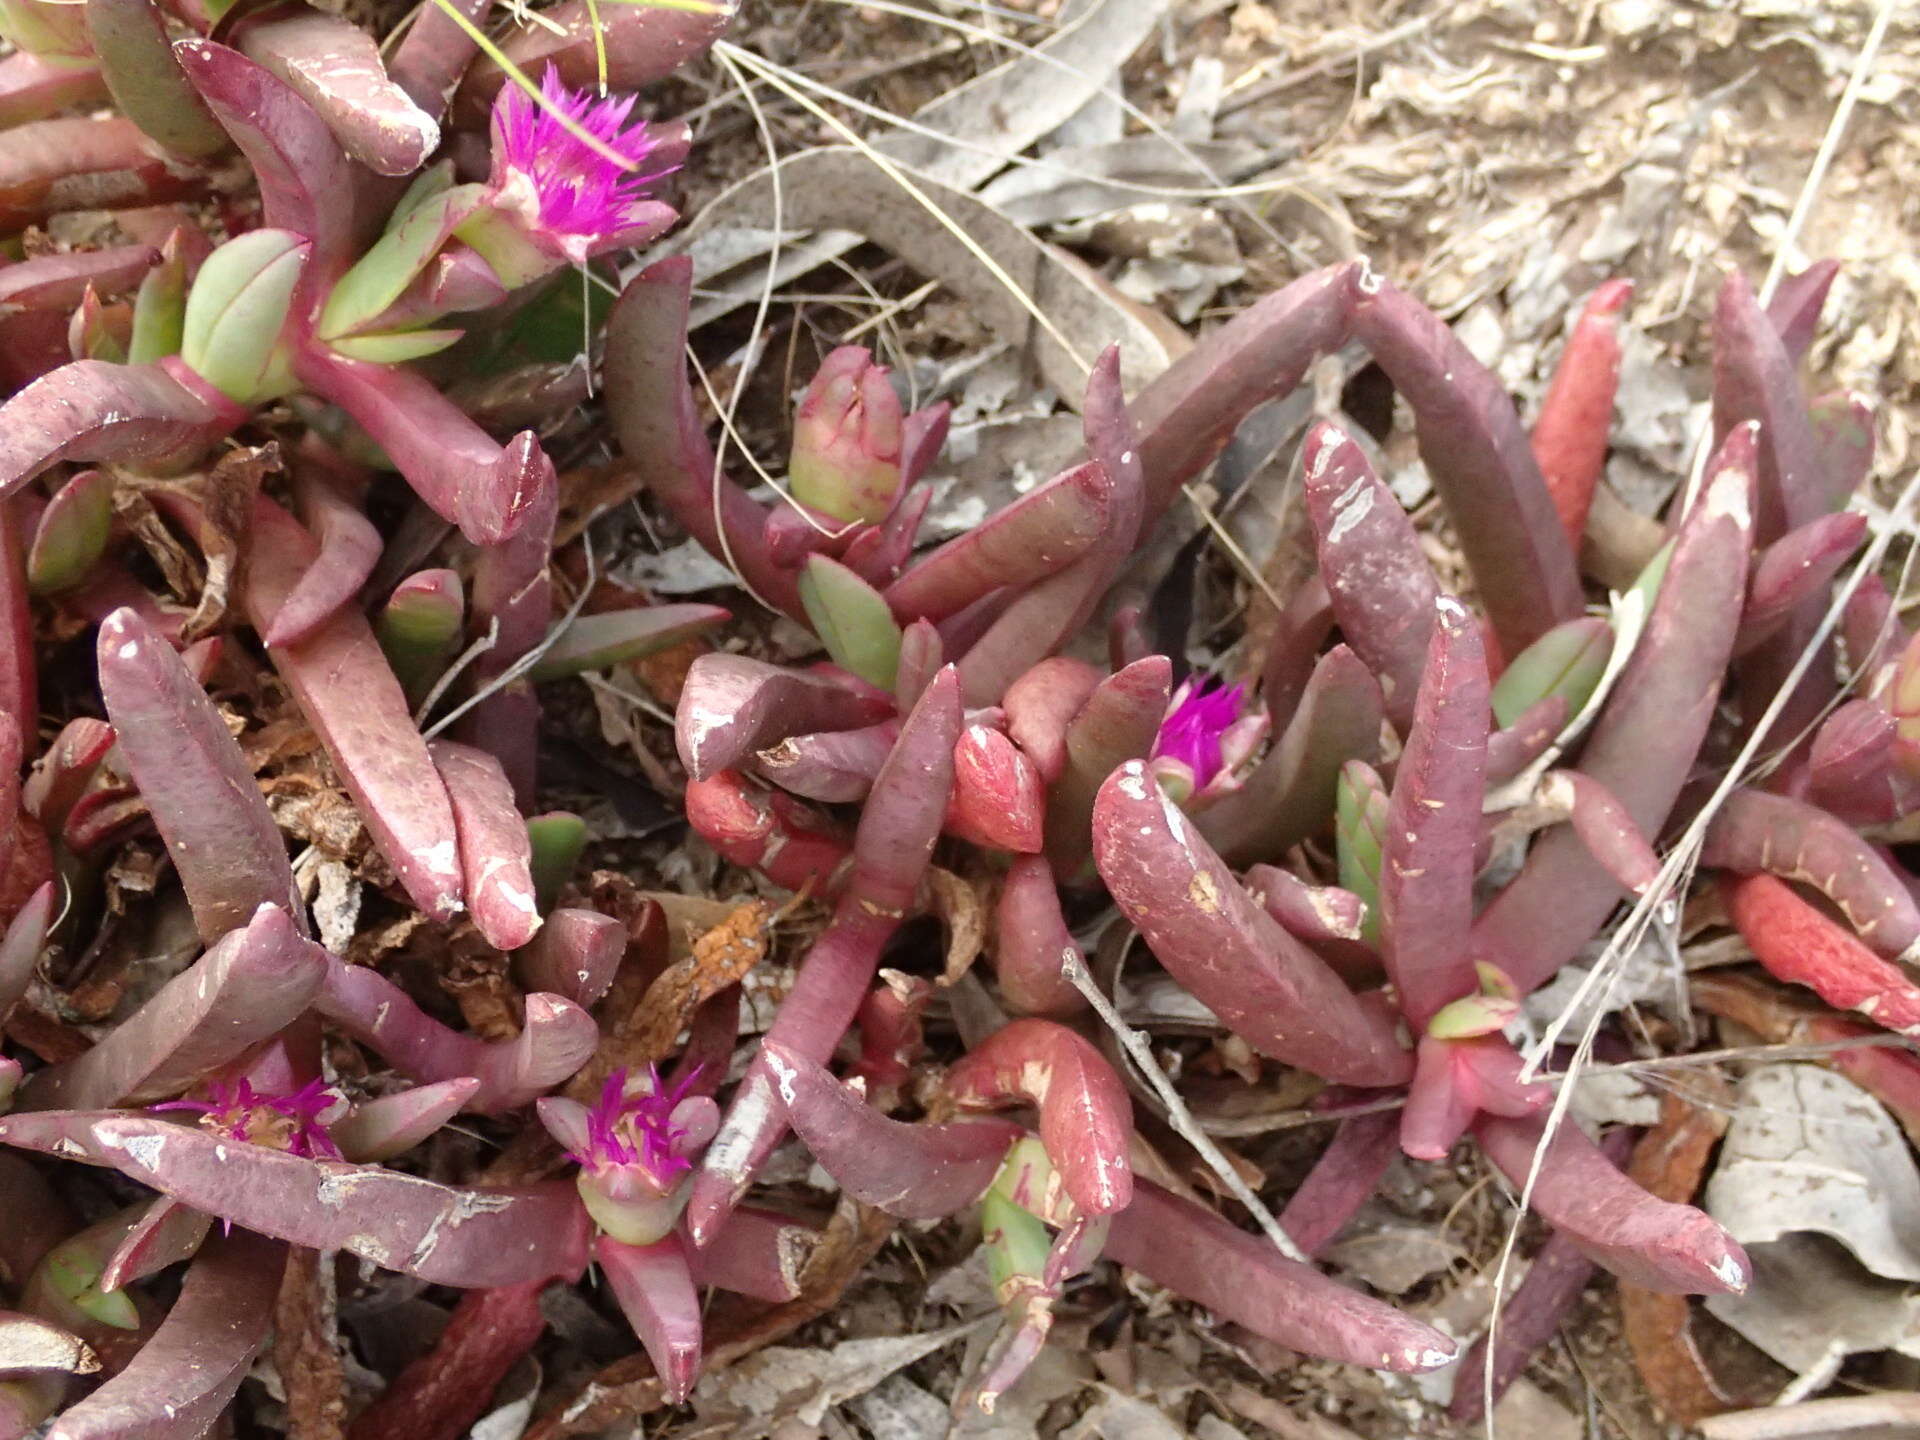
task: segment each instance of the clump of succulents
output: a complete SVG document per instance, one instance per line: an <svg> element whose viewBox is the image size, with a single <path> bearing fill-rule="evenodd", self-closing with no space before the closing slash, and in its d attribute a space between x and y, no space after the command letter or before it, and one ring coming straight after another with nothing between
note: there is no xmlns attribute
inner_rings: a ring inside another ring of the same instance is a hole
<svg viewBox="0 0 1920 1440"><path fill-rule="evenodd" d="M631 90L668 75L722 32L724 9L559 5L482 57L472 6L425 9L385 55L365 30L304 7L3 0L1 224L11 234L79 204L120 209L131 244L38 254L0 269L0 808L0 1007L18 1046L0 1065L1 1154L0 1435L197 1437L220 1419L267 1339L299 1251L334 1252L465 1294L442 1341L356 1420L355 1435L460 1435L541 1331L540 1290L597 1269L672 1401L690 1393L706 1354L703 1289L778 1305L796 1298L810 1227L742 1202L790 1131L861 1205L925 1220L977 1206L1005 1323L965 1392L986 1407L1032 1363L1067 1283L1105 1255L1276 1343L1365 1366L1419 1372L1452 1359L1450 1338L1312 1267L1398 1153L1433 1161L1468 1135L1579 1256L1649 1287L1691 1293L1742 1288L1746 1258L1707 1216L1645 1194L1549 1104L1511 1039L1520 1004L1664 873L1654 844L1692 813L1695 773L1768 724L1779 763L1717 806L1700 854L1762 966L1858 1021L1738 977L1701 987L1701 1004L1776 1034L1827 1038L1920 1025L1920 997L1900 967L1920 943L1920 913L1897 866L1864 835L1920 810L1920 654L1873 580L1852 589L1840 629L1854 700L1824 648L1766 715L1821 628L1835 577L1864 534L1843 507L1869 469L1872 414L1848 396L1806 402L1796 377L1831 270L1799 276L1765 312L1735 275L1716 316L1715 456L1610 615L1590 615L1576 556L1607 444L1622 284L1593 297L1533 431L1439 319L1356 261L1267 296L1126 399L1113 352L1087 378L1084 459L949 543L916 555L947 411L909 412L864 350L829 354L798 406L784 501L768 509L720 472L684 372L691 264L659 260L625 285L605 335L607 415L653 502L735 572L753 599L811 629L828 658L801 669L716 651L692 660L675 717L690 825L728 860L831 906L769 1031L740 1057L738 992L672 999L668 1034L641 1046L629 1027L663 985L662 912L573 884L584 825L538 807L535 685L672 647L728 618L707 604L555 611L559 478L526 419L580 403L585 370L541 359L487 373L484 342L578 267L652 241L677 218L658 193L687 152L680 127L634 118ZM1305 439L1302 482L1320 557L1256 676L1182 681L1123 609L1111 619L1106 667L1079 657L1125 565L1245 417L1351 338L1364 342L1415 413L1422 453L1472 572L1474 604L1445 593L1360 439L1322 422ZM1251 1053L1323 1079L1336 1137L1265 1238L1139 1174L1131 1085L1104 1053L1075 931L1110 908ZM214 703L252 634L371 842L361 870L512 979L509 1020L486 1035L447 1024L396 978L331 950L257 772L261 739ZM908 922L947 904L931 863L942 845L994 879L992 1013L952 1065L931 1069L921 1021L938 985L884 966ZM114 863L152 831L172 864L184 966L151 992L83 1014L58 956L114 948ZM92 629L100 704L40 743L40 635ZM498 1165L446 1184L412 1153L463 1113L527 1122ZM47 1178L68 1161L113 1170L144 1188L138 1203L84 1226ZM1912 1056L1866 1048L1834 1054L1867 1088L1920 1117ZM340 1073L340 1046L386 1075L374 1086ZM184 1263L171 1306L147 1282Z"/></svg>

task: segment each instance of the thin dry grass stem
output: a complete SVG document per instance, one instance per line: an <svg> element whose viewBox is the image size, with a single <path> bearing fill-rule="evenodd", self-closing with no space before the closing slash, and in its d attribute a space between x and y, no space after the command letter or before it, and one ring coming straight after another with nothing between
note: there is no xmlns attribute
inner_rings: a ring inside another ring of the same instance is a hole
<svg viewBox="0 0 1920 1440"><path fill-rule="evenodd" d="M1182 484L1182 492L1211 533L1212 537L1222 548L1247 580L1259 589L1276 611L1284 611L1285 605L1253 561L1225 527L1220 519L1200 498L1191 484Z"/></svg>
<svg viewBox="0 0 1920 1440"><path fill-rule="evenodd" d="M585 564L585 578L578 593L558 622L552 625L540 641L506 669L423 731L424 738L431 740L480 703L526 675L567 632L582 612L597 582L598 576L596 555L589 534L582 532L581 539ZM490 623L489 638L495 633L498 623Z"/></svg>
<svg viewBox="0 0 1920 1440"><path fill-rule="evenodd" d="M489 619L487 631L468 645L448 666L436 680L411 717L416 725L423 725L427 717L461 675L482 656L493 649L498 639L499 621L497 616Z"/></svg>
<svg viewBox="0 0 1920 1440"><path fill-rule="evenodd" d="M1196 1151L1236 1199L1247 1209L1270 1241L1288 1259L1304 1262L1306 1257L1287 1234L1275 1216L1246 1183L1209 1136L1195 1120L1178 1091L1156 1061L1144 1033L1129 1026L1101 990L1082 960L1070 952L1062 955L1062 974L1079 990L1125 1050L1143 1078L1151 1086L1167 1109L1169 1125Z"/></svg>
<svg viewBox="0 0 1920 1440"><path fill-rule="evenodd" d="M1084 373L1091 374L1091 364L996 259L934 201L902 169L831 112L804 94L788 77L791 72L725 40L716 42L712 52L718 57L728 57L753 70L832 129L919 204L943 229L947 230L1020 305L1038 325ZM779 171L774 169L776 215L774 222L777 243L780 226ZM767 293L772 292L772 265L768 266Z"/></svg>

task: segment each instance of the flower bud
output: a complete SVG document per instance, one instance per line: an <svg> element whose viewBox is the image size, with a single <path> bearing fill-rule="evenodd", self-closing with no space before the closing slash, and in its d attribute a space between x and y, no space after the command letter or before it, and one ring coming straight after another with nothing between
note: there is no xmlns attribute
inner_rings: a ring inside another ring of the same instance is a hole
<svg viewBox="0 0 1920 1440"><path fill-rule="evenodd" d="M902 406L884 368L874 365L867 349L848 345L829 353L802 397L796 417L788 477L794 496L803 504L840 520L877 522L887 514L902 483Z"/></svg>

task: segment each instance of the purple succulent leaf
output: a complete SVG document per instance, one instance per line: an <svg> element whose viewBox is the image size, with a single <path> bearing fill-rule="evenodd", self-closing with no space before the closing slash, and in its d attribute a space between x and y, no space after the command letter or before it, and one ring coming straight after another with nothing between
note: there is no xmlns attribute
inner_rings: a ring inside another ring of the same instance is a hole
<svg viewBox="0 0 1920 1440"><path fill-rule="evenodd" d="M701 1363L701 1303L689 1267L688 1249L678 1235L671 1233L649 1246L627 1245L607 1234L596 1237L592 1252L615 1299L651 1359L669 1404L684 1404L698 1377Z"/></svg>
<svg viewBox="0 0 1920 1440"><path fill-rule="evenodd" d="M531 873L531 845L525 823L514 804L512 788L499 761L487 752L447 740L435 740L427 747L453 806L467 907L484 940L499 950L515 950L531 940L541 924Z"/></svg>
<svg viewBox="0 0 1920 1440"><path fill-rule="evenodd" d="M165 16L154 0L85 0L88 33L99 61L100 75L120 112L168 152L185 160L210 160L228 147L228 135L187 78L172 48Z"/></svg>
<svg viewBox="0 0 1920 1440"><path fill-rule="evenodd" d="M1048 791L1045 815L1046 852L1056 875L1074 884L1092 852L1090 824L1096 796L1107 777L1123 762L1144 758L1154 746L1168 709L1171 687L1171 663L1166 656L1150 656L1098 682L1065 729L1066 765Z"/></svg>
<svg viewBox="0 0 1920 1440"><path fill-rule="evenodd" d="M1354 336L1364 343L1414 411L1421 455L1454 523L1484 607L1506 654L1516 655L1553 625L1580 614L1583 602L1575 558L1519 418L1497 377L1475 359L1444 321L1388 281L1363 282L1353 318Z"/></svg>
<svg viewBox="0 0 1920 1440"><path fill-rule="evenodd" d="M1793 275L1783 276L1766 308L1766 319L1777 334L1784 352L1792 363L1797 364L1804 359L1816 333L1820 315L1840 268L1838 260L1817 261Z"/></svg>
<svg viewBox="0 0 1920 1440"><path fill-rule="evenodd" d="M152 469L194 457L246 419L246 412L178 368L163 364L128 366L90 360L73 362L35 381L0 405L0 494L9 494L43 471L63 461L131 463Z"/></svg>
<svg viewBox="0 0 1920 1440"><path fill-rule="evenodd" d="M1659 1200L1629 1178L1571 1123L1562 1124L1548 1142L1544 1117L1513 1118L1483 1115L1473 1128L1484 1153L1515 1187L1524 1187L1542 1145L1549 1146L1529 1199L1530 1207L1595 1262L1630 1283L1659 1292L1686 1294L1741 1293L1751 1280L1752 1268L1740 1246L1716 1223L1696 1208Z"/></svg>
<svg viewBox="0 0 1920 1440"><path fill-rule="evenodd" d="M1299 1262L1288 1260L1263 1239L1242 1232L1199 1205L1142 1180L1128 1209L1112 1218L1105 1254L1234 1323L1291 1349L1375 1369L1417 1373L1438 1368L1454 1358L1455 1346L1446 1336L1393 1307L1364 1296Z"/></svg>
<svg viewBox="0 0 1920 1440"><path fill-rule="evenodd" d="M798 673L743 656L715 652L697 657L688 671L675 721L676 740L681 760L694 780L706 779L791 736L857 729L887 719L892 706L872 692L839 684L825 677Z"/></svg>
<svg viewBox="0 0 1920 1440"><path fill-rule="evenodd" d="M1720 290L1714 316L1714 380L1713 413L1716 444L1723 445L1735 428L1750 421L1758 421L1755 543L1768 547L1790 530L1807 523L1827 510L1827 491L1820 474L1810 421L1793 362L1776 329L1761 308L1743 272L1730 270Z"/></svg>
<svg viewBox="0 0 1920 1440"><path fill-rule="evenodd" d="M911 555L922 523L933 498L932 486L915 486L904 491L884 520L878 525L855 536L844 552L845 564L877 588L886 586L895 580Z"/></svg>
<svg viewBox="0 0 1920 1440"><path fill-rule="evenodd" d="M531 431L523 432L502 448L424 377L406 368L350 359L311 344L298 351L293 367L302 384L347 412L381 448L420 498L478 545L494 545L515 535L556 482L552 465Z"/></svg>
<svg viewBox="0 0 1920 1440"><path fill-rule="evenodd" d="M1339 349L1348 340L1363 262L1349 261L1313 272L1268 295L1205 338L1138 392L1130 407L1140 440L1147 499L1142 528L1144 534L1177 499L1181 488L1211 462L1254 408L1295 391L1316 359Z"/></svg>
<svg viewBox="0 0 1920 1440"><path fill-rule="evenodd" d="M1015 1013L1053 1018L1071 1017L1087 1008L1087 1000L1063 973L1063 959L1083 959L1064 918L1058 887L1051 867L1043 855L1020 855L1013 859L996 906L994 965L1001 1000Z"/></svg>
<svg viewBox="0 0 1920 1440"><path fill-rule="evenodd" d="M1318 1256L1334 1241L1357 1212L1375 1194L1386 1171L1399 1152L1399 1119L1392 1111L1353 1116L1339 1122L1333 1138L1279 1216L1280 1226L1307 1257Z"/></svg>
<svg viewBox="0 0 1920 1440"><path fill-rule="evenodd" d="M1719 696L1737 624L1751 542L1755 448L1752 428L1736 429L1710 469L1708 485L1681 526L1675 550L1645 630L1582 749L1580 768L1617 797L1642 835L1659 833L1693 766ZM1506 971L1524 993L1544 982L1576 954L1619 901L1621 889L1570 831L1554 831L1534 844L1522 871L1477 918L1473 931L1475 957Z"/></svg>
<svg viewBox="0 0 1920 1440"><path fill-rule="evenodd" d="M1235 863L1273 859L1323 827L1332 816L1341 765L1353 759L1370 762L1378 758L1384 705L1378 681L1346 645L1339 645L1320 658L1287 725L1240 788L1206 810L1200 823L1211 844Z"/></svg>
<svg viewBox="0 0 1920 1440"><path fill-rule="evenodd" d="M1920 782L1909 776L1896 757L1897 728L1894 718L1882 705L1870 700L1857 700L1841 705L1816 734L1809 756L1809 797L1840 820L1854 825L1887 823L1920 807Z"/></svg>
<svg viewBox="0 0 1920 1440"><path fill-rule="evenodd" d="M1007 733L1035 765L1045 782L1056 782L1067 767L1066 728L1105 676L1084 661L1066 656L1054 656L1035 664L1009 687L1003 700Z"/></svg>
<svg viewBox="0 0 1920 1440"><path fill-rule="evenodd" d="M1020 591L974 644L964 648L949 644L949 653L958 655L965 701L971 705L994 705L1023 673L1066 643L1087 623L1136 544L1147 510L1139 442L1121 391L1118 346L1110 346L1094 365L1083 404L1083 427L1091 459L1103 469L1111 494L1107 524L1100 538L1072 563Z"/></svg>
<svg viewBox="0 0 1920 1440"><path fill-rule="evenodd" d="M1116 904L1145 938L1168 972L1260 1052L1343 1084L1374 1087L1401 1084L1411 1077L1411 1062L1388 1017L1357 998L1326 964L1283 931L1246 892L1190 821L1161 793L1141 761L1118 768L1102 788L1093 813L1094 854L1100 874Z"/></svg>
<svg viewBox="0 0 1920 1440"><path fill-rule="evenodd" d="M306 101L283 81L233 48L197 38L179 41L173 50L192 85L247 159L260 186L265 224L306 236L313 244L312 261L302 278L300 294L314 294L336 277L352 259L355 245L355 183L350 163L325 123Z"/></svg>
<svg viewBox="0 0 1920 1440"><path fill-rule="evenodd" d="M1322 577L1315 575L1303 582L1281 614L1261 669L1259 692L1277 734L1289 723L1313 672L1322 649L1335 624L1331 598Z"/></svg>
<svg viewBox="0 0 1920 1440"><path fill-rule="evenodd" d="M325 952L299 935L285 909L263 903L244 928L232 931L83 1055L39 1070L16 1098L17 1110L98 1109L124 1104L140 1104L175 1094L284 1028L305 1011L319 990L329 964Z"/></svg>
<svg viewBox="0 0 1920 1440"><path fill-rule="evenodd" d="M69 108L95 105L106 98L106 85L97 66L73 63L57 58L45 58L23 51L16 51L0 60L0 126L12 129L47 118Z"/></svg>
<svg viewBox="0 0 1920 1440"><path fill-rule="evenodd" d="M473 1077L462 1077L413 1087L399 1093L356 1104L345 1117L328 1125L328 1132L343 1157L357 1163L369 1164L387 1161L426 1141L474 1099L482 1083Z"/></svg>
<svg viewBox="0 0 1920 1440"><path fill-rule="evenodd" d="M313 10L296 1L246 16L230 33L241 52L287 84L324 120L348 155L382 176L406 176L418 169L439 145L439 126L387 74L373 35L344 17Z"/></svg>
<svg viewBox="0 0 1920 1440"><path fill-rule="evenodd" d="M334 961L314 1007L352 1037L376 1051L394 1067L423 1085L471 1076L482 1084L466 1107L478 1113L496 1113L518 1107L569 1079L590 1059L598 1043L598 1030L589 1014L559 995L533 994L526 999L524 1029L515 1039L490 1042L446 1027L425 1014L399 986L373 970Z"/></svg>
<svg viewBox="0 0 1920 1440"><path fill-rule="evenodd" d="M577 89L600 84L600 54L605 54L605 84L613 91L642 90L699 58L723 33L735 15L732 4L719 4L710 9L645 6L600 10L583 0L565 0L542 13L542 24L525 24L501 42L502 53L525 74L540 74L552 65L565 83ZM490 59L479 60L470 69L455 101L459 111L467 120L477 120L505 82L503 71Z"/></svg>
<svg viewBox="0 0 1920 1440"><path fill-rule="evenodd" d="M1569 702L1564 695L1555 694L1545 696L1529 705L1511 724L1488 735L1486 751L1486 782L1489 788L1500 786L1515 778L1545 752L1564 729L1570 717Z"/></svg>
<svg viewBox="0 0 1920 1440"><path fill-rule="evenodd" d="M180 1294L153 1335L122 1370L94 1392L65 1410L48 1433L48 1440L197 1440L215 1426L269 1337L286 1261L286 1245L244 1231L209 1240L191 1264Z"/></svg>
<svg viewBox="0 0 1920 1440"><path fill-rule="evenodd" d="M886 588L885 595L894 614L903 624L917 618L944 620L1001 585L1025 586L1042 580L1089 549L1111 525L1114 486L1103 466L1091 461L1075 466L991 515L982 525L934 550Z"/></svg>
<svg viewBox="0 0 1920 1440"><path fill-rule="evenodd" d="M297 644L357 597L377 562L383 545L382 538L359 504L354 503L310 460L294 465L294 487L301 519L318 543L318 556L287 595L262 638L269 646Z"/></svg>
<svg viewBox="0 0 1920 1440"><path fill-rule="evenodd" d="M430 916L443 921L459 911L463 895L454 812L401 689L365 617L356 606L345 606L298 645L268 648L269 657L327 751L375 841L414 903ZM316 560L318 545L285 511L263 498L255 502L253 549L242 597L254 629L265 634L296 581Z"/></svg>
<svg viewBox="0 0 1920 1440"><path fill-rule="evenodd" d="M1744 655L1772 637L1812 600L1823 612L1829 584L1866 535L1867 516L1852 511L1820 516L1790 531L1752 560L1748 592L1735 647L1735 655Z"/></svg>
<svg viewBox="0 0 1920 1440"><path fill-rule="evenodd" d="M1830 506L1842 507L1858 490L1871 472L1875 450L1875 408L1871 401L1855 392L1839 392L1816 397L1809 409L1818 466L1822 476Z"/></svg>
<svg viewBox="0 0 1920 1440"><path fill-rule="evenodd" d="M733 1211L716 1240L702 1248L688 1247L687 1256L695 1285L721 1289L778 1304L794 1299L801 1293L800 1270L819 1238L819 1231L781 1215L744 1206Z"/></svg>
<svg viewBox="0 0 1920 1440"><path fill-rule="evenodd" d="M147 245L130 245L97 250L44 255L0 268L0 304L21 309L41 308L66 310L79 305L90 286L100 296L111 296L134 286L159 261L159 252Z"/></svg>
<svg viewBox="0 0 1920 1440"><path fill-rule="evenodd" d="M1439 587L1411 521L1391 491L1374 473L1363 448L1334 424L1319 421L1309 431L1303 448L1304 494L1318 549L1320 574L1343 638L1380 680L1389 719L1403 737L1408 732L1427 655Z"/></svg>
<svg viewBox="0 0 1920 1440"><path fill-rule="evenodd" d="M167 1196L154 1200L126 1232L101 1272L98 1285L102 1291L121 1290L196 1254L206 1240L213 1217Z"/></svg>
<svg viewBox="0 0 1920 1440"><path fill-rule="evenodd" d="M1366 907L1364 900L1352 892L1332 886L1311 885L1282 868L1268 865L1252 865L1245 877L1246 888L1281 927L1294 937L1315 946L1360 940Z"/></svg>
<svg viewBox="0 0 1920 1440"><path fill-rule="evenodd" d="M43 952L58 896L54 882L48 881L37 888L10 921L0 942L0 1023L7 1015L28 990Z"/></svg>
<svg viewBox="0 0 1920 1440"><path fill-rule="evenodd" d="M151 206L198 195L207 188L205 173L166 156L134 123L118 115L45 119L9 130L6 154L0 157L0 230L9 233L44 222L54 214L99 207L101 196L112 196L116 208Z"/></svg>
<svg viewBox="0 0 1920 1440"><path fill-rule="evenodd" d="M763 1052L776 1082L784 1118L842 1190L863 1202L902 1218L932 1220L953 1214L978 1199L990 1185L1010 1146L1026 1132L1008 1120L980 1119L938 1124L909 1124L890 1119L808 1057L771 1041Z"/></svg>
<svg viewBox="0 0 1920 1440"><path fill-rule="evenodd" d="M248 922L261 905L275 905L304 926L304 914L282 837L236 740L174 649L133 612L122 609L109 616L98 632L98 665L101 690L126 764L169 848L203 939L211 941Z"/></svg>
<svg viewBox="0 0 1920 1440"><path fill-rule="evenodd" d="M455 86L479 53L479 48L464 27L437 5L420 12L392 50L386 66L388 75L425 114L437 122L443 117ZM453 8L477 28L484 20L490 8L490 0L455 0Z"/></svg>
<svg viewBox="0 0 1920 1440"><path fill-rule="evenodd" d="M718 606L690 603L637 607L576 618L529 672L536 683L586 671L604 669L652 654L687 640L730 618L730 612Z"/></svg>
<svg viewBox="0 0 1920 1440"><path fill-rule="evenodd" d="M856 833L852 874L830 924L815 942L765 1039L817 1064L828 1059L855 1015L877 969L881 951L910 910L944 819L952 787L953 752L962 724L958 676L951 665L937 675L905 721L897 744L876 780ZM688 1235L701 1247L712 1241L784 1132L775 1076L764 1048L740 1083L720 1131L693 1177L686 1212Z"/></svg>
<svg viewBox="0 0 1920 1440"><path fill-rule="evenodd" d="M863 801L898 737L901 721L892 719L857 729L790 736L754 755L754 769L764 778L795 795L828 804Z"/></svg>
<svg viewBox="0 0 1920 1440"><path fill-rule="evenodd" d="M1457 600L1445 595L1437 600L1426 662L1406 742L1392 788L1380 877L1382 957L1415 1035L1445 1005L1479 989L1468 947L1485 781L1486 743L1491 716L1488 672L1477 620Z"/></svg>
<svg viewBox="0 0 1920 1440"><path fill-rule="evenodd" d="M735 568L756 596L792 618L802 618L795 568L777 565L768 546L768 512L719 471L686 374L685 350L693 267L689 257L677 256L652 264L629 283L609 316L605 332L605 371L610 413L624 458L637 470L645 487L710 554Z"/></svg>
<svg viewBox="0 0 1920 1440"><path fill-rule="evenodd" d="M1905 959L1920 940L1920 906L1899 872L1853 827L1816 806L1788 796L1742 788L1731 793L1708 828L1700 858L1703 864L1744 873L1765 872L1810 886L1823 894L1871 948L1888 959Z"/></svg>
<svg viewBox="0 0 1920 1440"><path fill-rule="evenodd" d="M1486 1381L1489 1364L1492 1370L1491 1396L1497 1403L1535 1354L1554 1341L1597 1268L1566 1235L1551 1234L1530 1261L1525 1277L1499 1310L1497 1332L1483 1335L1468 1351L1459 1368L1448 1413L1457 1424L1470 1425L1481 1421L1489 1388ZM1624 1160L1631 1147L1630 1131L1618 1130L1608 1135L1601 1148L1615 1165Z"/></svg>
<svg viewBox="0 0 1920 1440"><path fill-rule="evenodd" d="M564 1181L519 1188L474 1189L449 1186L379 1167L309 1158L257 1145L239 1146L199 1128L117 1112L68 1111L0 1117L0 1142L115 1168L146 1185L243 1228L318 1250L346 1250L379 1265L438 1284L481 1289L540 1280L584 1264L588 1224L572 1186Z"/></svg>
<svg viewBox="0 0 1920 1440"><path fill-rule="evenodd" d="M584 1007L591 1007L608 991L627 946L627 928L616 918L587 909L561 908L548 915L538 934L515 958L515 976L529 990L557 994Z"/></svg>

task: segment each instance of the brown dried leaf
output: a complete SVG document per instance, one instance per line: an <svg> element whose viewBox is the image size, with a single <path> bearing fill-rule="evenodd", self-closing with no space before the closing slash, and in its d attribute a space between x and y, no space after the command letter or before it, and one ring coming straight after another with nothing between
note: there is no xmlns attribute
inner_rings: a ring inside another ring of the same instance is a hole
<svg viewBox="0 0 1920 1440"><path fill-rule="evenodd" d="M767 955L776 914L768 903L752 899L731 909L719 923L693 941L692 953L674 963L652 983L640 1005L609 1040L619 1053L618 1065L639 1066L665 1059L700 1004L730 985L737 983Z"/></svg>
<svg viewBox="0 0 1920 1440"><path fill-rule="evenodd" d="M934 865L925 874L925 894L927 906L941 921L947 932L947 948L940 985L949 987L968 972L984 948L988 925L988 908L979 891L969 880Z"/></svg>
<svg viewBox="0 0 1920 1440"><path fill-rule="evenodd" d="M307 1248L289 1248L288 1262L276 1304L274 1323L274 1360L286 1393L286 1433L290 1440L342 1440L346 1410L344 1370L338 1347L336 1292L332 1259Z"/></svg>
<svg viewBox="0 0 1920 1440"><path fill-rule="evenodd" d="M1656 1405L1674 1422L1688 1427L1742 1403L1722 1391L1690 1332L1691 1302L1687 1297L1653 1292L1622 1282L1619 1287L1625 1336L1637 1369ZM1702 1104L1668 1090L1662 1097L1660 1123L1639 1140L1627 1170L1631 1177L1661 1200L1689 1203L1701 1185L1712 1152L1727 1128L1732 1089L1716 1073L1704 1072L1694 1078Z"/></svg>

